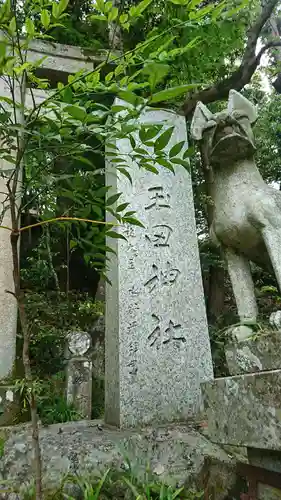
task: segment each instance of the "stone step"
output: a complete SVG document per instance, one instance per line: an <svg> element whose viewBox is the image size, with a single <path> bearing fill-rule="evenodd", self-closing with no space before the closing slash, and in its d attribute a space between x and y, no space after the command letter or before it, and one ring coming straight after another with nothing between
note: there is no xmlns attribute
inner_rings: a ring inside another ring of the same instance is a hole
<svg viewBox="0 0 281 500"><path fill-rule="evenodd" d="M204 404L208 420L208 435L213 442L225 445L243 446L271 450L281 450L281 370L273 370L271 371L248 374L215 379L214 381L201 384Z"/></svg>

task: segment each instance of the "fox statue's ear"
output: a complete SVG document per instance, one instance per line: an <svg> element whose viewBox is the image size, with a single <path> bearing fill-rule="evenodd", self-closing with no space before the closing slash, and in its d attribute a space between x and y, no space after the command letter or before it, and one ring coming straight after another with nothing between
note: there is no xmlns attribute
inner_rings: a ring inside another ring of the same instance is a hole
<svg viewBox="0 0 281 500"><path fill-rule="evenodd" d="M190 132L193 139L198 141L202 139L202 133L208 121L212 119L212 114L209 110L203 103L199 102L198 102L195 109L191 124L191 128Z"/></svg>
<svg viewBox="0 0 281 500"><path fill-rule="evenodd" d="M228 107L228 111L230 114L234 111L241 111L245 113L248 117L251 124L255 123L257 119L257 113L256 106L253 104L246 98L238 92L237 91L232 89L229 93Z"/></svg>

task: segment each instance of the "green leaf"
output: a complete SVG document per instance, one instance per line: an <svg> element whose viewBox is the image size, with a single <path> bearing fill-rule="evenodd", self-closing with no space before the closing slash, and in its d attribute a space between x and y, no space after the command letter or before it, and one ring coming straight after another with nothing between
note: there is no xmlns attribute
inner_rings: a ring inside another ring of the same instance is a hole
<svg viewBox="0 0 281 500"><path fill-rule="evenodd" d="M186 142L187 141L182 141L174 145L171 149L169 153L169 158L171 158L178 155L181 151Z"/></svg>
<svg viewBox="0 0 281 500"><path fill-rule="evenodd" d="M195 153L195 149L194 146L189 147L186 151L185 151L183 155L183 159L189 158Z"/></svg>
<svg viewBox="0 0 281 500"><path fill-rule="evenodd" d="M70 250L76 247L77 246L77 242L73 240L70 240L69 247L70 245Z"/></svg>
<svg viewBox="0 0 281 500"><path fill-rule="evenodd" d="M104 8L105 13L108 13L110 11L113 6L113 2L111 1L106 1Z"/></svg>
<svg viewBox="0 0 281 500"><path fill-rule="evenodd" d="M180 5L183 6L188 5L190 0L168 0L172 3L176 5ZM200 0L200 4L201 2L201 0Z"/></svg>
<svg viewBox="0 0 281 500"><path fill-rule="evenodd" d="M127 217L132 215L136 213L136 211L129 211L127 212L126 212L124 216Z"/></svg>
<svg viewBox="0 0 281 500"><path fill-rule="evenodd" d="M135 94L133 92L127 91L121 91L118 93L118 97L123 100L135 106L139 101L139 97Z"/></svg>
<svg viewBox="0 0 281 500"><path fill-rule="evenodd" d="M123 24L127 22L128 20L128 14L124 13L125 14L121 14L119 20L121 24Z"/></svg>
<svg viewBox="0 0 281 500"><path fill-rule="evenodd" d="M156 126L143 127L139 132L139 136L142 142L145 143L145 142L150 140L156 136L160 131L162 127L161 124L159 127L158 125Z"/></svg>
<svg viewBox="0 0 281 500"><path fill-rule="evenodd" d="M121 172L130 182L131 186L132 184L132 179L130 174L127 170L126 168L122 167L118 167L117 170Z"/></svg>
<svg viewBox="0 0 281 500"><path fill-rule="evenodd" d="M163 166L174 173L175 173L174 169L171 163L165 159L163 158L156 158L157 163Z"/></svg>
<svg viewBox="0 0 281 500"><path fill-rule="evenodd" d="M85 164L89 166L93 167L93 164L89 159L82 156L78 156L74 158L76 158L76 159Z"/></svg>
<svg viewBox="0 0 281 500"><path fill-rule="evenodd" d="M0 57L3 58L5 57L6 53L7 45L6 43L2 41L2 43L0 40Z"/></svg>
<svg viewBox="0 0 281 500"><path fill-rule="evenodd" d="M153 92L158 83L160 83L165 77L169 72L170 68L169 65L155 62L153 62L148 64L144 67L143 72L146 75L148 75L148 79L149 85Z"/></svg>
<svg viewBox="0 0 281 500"><path fill-rule="evenodd" d="M109 72L105 77L105 82L107 83L111 81L114 75L114 72Z"/></svg>
<svg viewBox="0 0 281 500"><path fill-rule="evenodd" d="M100 11L103 12L105 11L105 4L104 0L96 0L95 4L96 2L95 8Z"/></svg>
<svg viewBox="0 0 281 500"><path fill-rule="evenodd" d="M41 13L41 22L44 28L47 30L50 24L50 16L49 12L45 9L43 9Z"/></svg>
<svg viewBox="0 0 281 500"><path fill-rule="evenodd" d="M107 17L104 15L91 15L90 18L92 20L106 21L107 23Z"/></svg>
<svg viewBox="0 0 281 500"><path fill-rule="evenodd" d="M52 4L52 15L54 19L58 19L59 17L59 5L54 1Z"/></svg>
<svg viewBox="0 0 281 500"><path fill-rule="evenodd" d="M187 160L182 159L178 158L172 158L171 161L173 164L177 164L182 166L188 170L189 172L190 168L190 162Z"/></svg>
<svg viewBox="0 0 281 500"><path fill-rule="evenodd" d="M111 163L124 163L125 159L123 158L113 158L109 161L111 161ZM114 156L116 156L116 153L114 153Z"/></svg>
<svg viewBox="0 0 281 500"><path fill-rule="evenodd" d="M182 85L170 88L160 91L153 95L151 99L150 98L149 103L156 103L173 99L193 89L198 88L199 84L188 84L186 85Z"/></svg>
<svg viewBox="0 0 281 500"><path fill-rule="evenodd" d="M9 155L3 155L2 158L3 159L8 162L14 164L18 163L17 162L15 158L13 156Z"/></svg>
<svg viewBox="0 0 281 500"><path fill-rule="evenodd" d="M30 37L34 36L35 32L35 26L33 21L29 18L27 18L25 22L25 26L27 33Z"/></svg>
<svg viewBox="0 0 281 500"><path fill-rule="evenodd" d="M129 135L129 138L132 149L134 149L136 145L136 142L133 136L131 135Z"/></svg>
<svg viewBox="0 0 281 500"><path fill-rule="evenodd" d="M116 212L120 212L126 209L129 205L129 203L124 203L120 204L116 209Z"/></svg>
<svg viewBox="0 0 281 500"><path fill-rule="evenodd" d="M63 101L64 102L69 103L69 104L73 102L73 92L71 88L72 87L66 87L65 90L62 91L61 94Z"/></svg>
<svg viewBox="0 0 281 500"><path fill-rule="evenodd" d="M122 239L127 241L126 237L123 235L115 231L106 231L106 233L105 233L107 237L113 238L118 239L116 238Z"/></svg>
<svg viewBox="0 0 281 500"><path fill-rule="evenodd" d="M10 0L6 0L2 5L1 3L0 14L0 22L3 23L6 21L8 21L10 17L11 8L11 4Z"/></svg>
<svg viewBox="0 0 281 500"><path fill-rule="evenodd" d="M11 113L6 111L7 112L0 112L0 122L4 123L7 122L11 115Z"/></svg>
<svg viewBox="0 0 281 500"><path fill-rule="evenodd" d="M111 111L114 113L118 113L125 110L128 111L128 107L123 106L119 105L114 105L111 107Z"/></svg>
<svg viewBox="0 0 281 500"><path fill-rule="evenodd" d="M108 14L108 22L112 22L117 18L118 14L118 8L116 7L112 7L109 13Z"/></svg>
<svg viewBox="0 0 281 500"><path fill-rule="evenodd" d="M136 18L140 16L144 11L152 2L152 0L142 0L139 4L130 8L129 13L131 17Z"/></svg>
<svg viewBox="0 0 281 500"><path fill-rule="evenodd" d="M148 152L148 151L142 148L136 148L134 151L134 152L140 154L138 155L143 155L147 156Z"/></svg>
<svg viewBox="0 0 281 500"><path fill-rule="evenodd" d="M71 106L67 106L63 109L66 111L74 118L82 122L83 121L84 121L87 116L87 114L84 108L81 107L76 105L69 105Z"/></svg>
<svg viewBox="0 0 281 500"><path fill-rule="evenodd" d="M16 33L16 18L14 17L12 17L11 21L10 19L9 27L9 31L13 37Z"/></svg>
<svg viewBox="0 0 281 500"><path fill-rule="evenodd" d="M148 163L141 163L141 165L144 169L149 171L153 173L158 175L159 173L158 169L152 165Z"/></svg>
<svg viewBox="0 0 281 500"><path fill-rule="evenodd" d="M60 0L58 6L58 17L60 17L66 9L68 5L69 1L70 0Z"/></svg>
<svg viewBox="0 0 281 500"><path fill-rule="evenodd" d="M106 202L106 206L108 206L112 205L118 200L122 193L118 193L116 194L115 194L107 198Z"/></svg>
<svg viewBox="0 0 281 500"><path fill-rule="evenodd" d="M123 217L123 222L124 222L141 227L145 228L145 226L137 219L133 217Z"/></svg>
<svg viewBox="0 0 281 500"><path fill-rule="evenodd" d="M180 494L184 491L184 487L182 487L178 489L177 488L176 492L173 493L171 499L172 500L174 500L179 497Z"/></svg>
<svg viewBox="0 0 281 500"><path fill-rule="evenodd" d="M156 152L162 150L166 147L170 140L174 130L174 126L170 127L161 134L156 140L154 144L154 151Z"/></svg>

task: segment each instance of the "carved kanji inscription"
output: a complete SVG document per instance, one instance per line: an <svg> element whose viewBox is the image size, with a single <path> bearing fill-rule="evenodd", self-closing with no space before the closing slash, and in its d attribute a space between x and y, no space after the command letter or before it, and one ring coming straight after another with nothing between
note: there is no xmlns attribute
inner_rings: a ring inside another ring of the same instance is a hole
<svg viewBox="0 0 281 500"><path fill-rule="evenodd" d="M157 322L155 327L148 337L149 346L153 347L155 345L158 350L161 344L166 345L172 342L180 342L185 343L186 339L182 332L182 324L170 320L166 324L160 317L153 313L152 316Z"/></svg>
<svg viewBox="0 0 281 500"><path fill-rule="evenodd" d="M164 190L162 186L156 186L148 189L150 196L150 203L144 208L147 210L154 208L158 210L162 208L171 208L170 203L170 195L166 192Z"/></svg>
<svg viewBox="0 0 281 500"><path fill-rule="evenodd" d="M145 237L152 243L154 247L168 247L170 246L169 242L171 235L173 231L171 227L169 225L163 224L153 225L149 234L146 234Z"/></svg>
<svg viewBox="0 0 281 500"><path fill-rule="evenodd" d="M152 276L143 284L148 290L150 294L156 287L169 286L173 285L176 281L180 273L179 269L171 266L170 262L167 262L166 268L163 270L159 269L157 265L155 264L152 265Z"/></svg>

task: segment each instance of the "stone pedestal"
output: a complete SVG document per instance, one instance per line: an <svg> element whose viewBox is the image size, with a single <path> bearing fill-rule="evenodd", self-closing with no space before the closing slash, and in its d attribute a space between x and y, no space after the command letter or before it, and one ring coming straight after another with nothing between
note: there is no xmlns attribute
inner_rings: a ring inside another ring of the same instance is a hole
<svg viewBox="0 0 281 500"><path fill-rule="evenodd" d="M202 384L203 399L208 420L208 431L211 438L216 443L272 450L281 450L281 369L271 371L240 375L216 379L213 383Z"/></svg>
<svg viewBox="0 0 281 500"><path fill-rule="evenodd" d="M153 174L135 164L130 165L131 184L125 176L116 174L116 164L107 161L106 185L112 186L109 195L115 192L124 193L117 203L130 202L129 210L135 210L138 218L144 224L144 228L136 226L121 227L120 231L128 240L109 239L107 244L116 251L116 257L110 252L110 269L108 276L113 285L106 284L105 417L107 422L122 427L184 419L195 415L199 410L201 401L200 382L212 379L213 372L205 309L195 223L191 179L190 174L179 164L175 174L159 165L159 175ZM141 119L142 123L156 122L168 127L175 126L168 148L181 141L187 142L185 118L164 110L146 110ZM132 148L128 140L120 140L117 144L120 154L128 154Z"/></svg>
<svg viewBox="0 0 281 500"><path fill-rule="evenodd" d="M266 484L258 483L257 496L258 500L273 500L280 497L281 491L281 367L281 332L270 331L265 333L253 336L249 339L229 344L226 348L226 356L229 369L234 376L216 379L211 383L202 384L202 390L205 409L208 420L208 432L212 441L218 444L230 445L247 447L249 464L280 473L280 490Z"/></svg>
<svg viewBox="0 0 281 500"><path fill-rule="evenodd" d="M90 358L91 337L87 332L71 332L68 336L68 349L71 354L71 358L68 360L67 373L67 402L73 405L81 416L81 418L91 419L92 405L92 362Z"/></svg>

